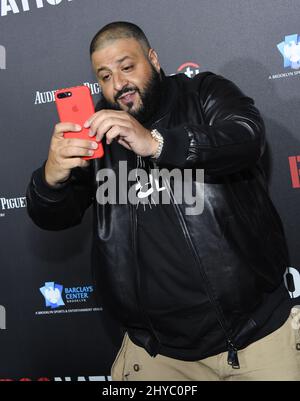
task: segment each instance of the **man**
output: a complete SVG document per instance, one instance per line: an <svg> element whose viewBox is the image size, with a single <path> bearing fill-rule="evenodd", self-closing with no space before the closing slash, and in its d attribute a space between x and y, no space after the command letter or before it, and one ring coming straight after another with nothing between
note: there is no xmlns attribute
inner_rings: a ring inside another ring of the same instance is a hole
<svg viewBox="0 0 300 401"><path fill-rule="evenodd" d="M166 77L161 69L158 56L139 27L128 22L116 22L103 27L93 39L90 47L91 61L103 94L94 114L83 125L89 128L91 138L103 143L105 154L103 158L91 161L83 160L81 156L92 156L94 149L93 141L63 138L63 132L83 129L71 123L56 124L46 164L33 173L27 194L29 215L41 228L59 230L79 224L87 207L94 205L93 267L104 304L121 323L125 333L121 349L112 367L112 380L300 380L299 331L292 329L290 313L291 304L283 282L283 275L288 262L287 250L281 222L268 196L264 177L259 164L265 145L264 124L252 100L244 95L232 82L207 71L190 80L184 75ZM138 198L142 203L120 202L102 202L105 194L100 185L100 175L106 167L124 184L119 167L126 162L129 169L139 171L135 167L143 167L150 175L150 192L137 180ZM197 171L204 169L204 207L201 213L187 213L185 197L180 203L174 198L175 184L170 180L156 181L156 193L168 195L170 202L152 202L153 168L182 171L192 169L192 189L198 199L203 195L201 182L197 178Z"/></svg>

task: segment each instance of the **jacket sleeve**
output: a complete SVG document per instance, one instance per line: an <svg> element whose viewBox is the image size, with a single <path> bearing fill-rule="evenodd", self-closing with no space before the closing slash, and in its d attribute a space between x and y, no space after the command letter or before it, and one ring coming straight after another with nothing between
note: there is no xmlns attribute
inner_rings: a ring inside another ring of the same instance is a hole
<svg viewBox="0 0 300 401"><path fill-rule="evenodd" d="M197 167L203 168L210 175L222 175L234 173L249 167L255 165L262 155L265 147L265 130L263 121L251 98L245 96L235 84L228 80L212 73L207 73L204 77L197 76L193 79L195 86L198 112L202 114L202 124L197 125L187 122L177 127L169 129L158 129L164 138L164 144L162 152L157 161L157 165L167 165L180 168Z"/></svg>
<svg viewBox="0 0 300 401"><path fill-rule="evenodd" d="M73 169L70 177L66 182L55 188L49 186L45 180L44 173L45 162L44 165L33 173L30 182L28 186L26 195L27 199L27 211L32 220L41 228L49 230L60 230L74 226L80 223L85 211L91 204L93 200L91 173L91 167L87 168L77 168Z"/></svg>

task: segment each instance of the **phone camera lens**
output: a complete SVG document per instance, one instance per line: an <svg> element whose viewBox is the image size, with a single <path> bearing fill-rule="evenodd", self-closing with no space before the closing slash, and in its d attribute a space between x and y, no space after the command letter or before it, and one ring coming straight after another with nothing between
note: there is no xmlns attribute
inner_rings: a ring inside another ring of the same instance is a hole
<svg viewBox="0 0 300 401"><path fill-rule="evenodd" d="M65 98L70 97L72 96L72 92L63 92L61 93L60 93L56 96L60 99L61 99Z"/></svg>

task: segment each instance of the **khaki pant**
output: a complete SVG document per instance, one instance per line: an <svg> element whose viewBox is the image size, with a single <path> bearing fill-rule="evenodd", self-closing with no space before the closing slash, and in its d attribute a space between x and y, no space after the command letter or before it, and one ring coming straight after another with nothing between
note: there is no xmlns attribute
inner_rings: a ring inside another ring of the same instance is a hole
<svg viewBox="0 0 300 401"><path fill-rule="evenodd" d="M198 361L183 361L159 355L153 358L142 348L133 344L126 332L121 348L111 368L112 380L117 381L236 381L300 381L300 339L299 324L296 329L291 315L282 327L270 335L252 344L239 352L240 370L234 370L227 363L227 352Z"/></svg>

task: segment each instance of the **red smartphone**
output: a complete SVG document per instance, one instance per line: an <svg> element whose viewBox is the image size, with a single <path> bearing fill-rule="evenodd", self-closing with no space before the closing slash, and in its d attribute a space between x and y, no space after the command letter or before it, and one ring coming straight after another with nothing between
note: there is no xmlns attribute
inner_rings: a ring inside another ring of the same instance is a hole
<svg viewBox="0 0 300 401"><path fill-rule="evenodd" d="M83 127L83 125L87 119L91 117L95 112L94 106L89 87L83 85L81 86L74 87L57 90L55 93L55 100L58 113L61 122L70 122L75 124L79 124L83 129L79 132L68 132L64 133L64 138L75 138L86 139L90 141L95 140L88 135L89 129ZM93 156L81 157L86 160L98 158L101 158L104 154L102 143L100 142L97 149L95 151Z"/></svg>

